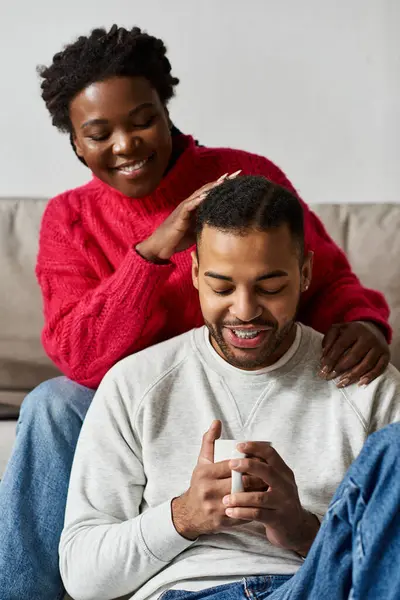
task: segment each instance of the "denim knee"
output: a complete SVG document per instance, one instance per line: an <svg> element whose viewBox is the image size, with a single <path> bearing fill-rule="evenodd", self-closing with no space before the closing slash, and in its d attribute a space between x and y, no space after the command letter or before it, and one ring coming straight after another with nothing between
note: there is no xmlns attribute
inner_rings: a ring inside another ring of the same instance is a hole
<svg viewBox="0 0 400 600"><path fill-rule="evenodd" d="M369 449L371 451L372 449L388 451L395 458L400 458L400 421L386 426L370 435L365 444L365 450Z"/></svg>
<svg viewBox="0 0 400 600"><path fill-rule="evenodd" d="M66 377L61 376L42 383L26 396L21 406L19 425L27 424L31 425L49 421L55 424L65 421L70 416L77 416L82 422L95 392L92 390L74 382Z"/></svg>

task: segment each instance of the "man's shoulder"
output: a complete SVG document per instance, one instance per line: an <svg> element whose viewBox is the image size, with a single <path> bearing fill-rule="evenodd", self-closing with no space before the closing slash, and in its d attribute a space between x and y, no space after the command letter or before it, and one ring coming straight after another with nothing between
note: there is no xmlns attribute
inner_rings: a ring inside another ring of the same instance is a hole
<svg viewBox="0 0 400 600"><path fill-rule="evenodd" d="M319 364L321 358L322 348L323 334L322 334L314 329L301 323L300 325L302 334L302 338L300 347L300 351L303 353L303 357L306 361L309 364L314 362Z"/></svg>
<svg viewBox="0 0 400 600"><path fill-rule="evenodd" d="M379 376L366 386L360 387L357 383L340 389L342 394L352 406L353 408L363 420L367 431L371 433L389 424L400 420L400 373L393 365L389 364L385 371Z"/></svg>
<svg viewBox="0 0 400 600"><path fill-rule="evenodd" d="M154 345L120 360L109 372L106 377L112 378L119 385L126 385L137 390L143 390L153 385L164 376L173 371L181 365L193 355L193 338L195 330L193 329L185 333Z"/></svg>

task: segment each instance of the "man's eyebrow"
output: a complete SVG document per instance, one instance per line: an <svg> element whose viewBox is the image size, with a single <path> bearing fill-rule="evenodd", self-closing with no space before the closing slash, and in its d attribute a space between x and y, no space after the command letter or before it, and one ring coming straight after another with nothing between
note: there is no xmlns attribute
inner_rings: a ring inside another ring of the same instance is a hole
<svg viewBox="0 0 400 600"><path fill-rule="evenodd" d="M276 270L265 274L257 278L256 281L260 281L283 277L288 276L287 272L283 270ZM225 276L212 271L206 271L204 275L212 278L224 281L233 282L233 278L231 277Z"/></svg>
<svg viewBox="0 0 400 600"><path fill-rule="evenodd" d="M133 116L142 110L146 108L152 107L156 106L151 102L145 102L147 103L143 103L130 111L129 110L128 116ZM97 118L99 119L92 119L85 122L81 125L81 129L91 125L103 125L108 123L108 119L103 119Z"/></svg>

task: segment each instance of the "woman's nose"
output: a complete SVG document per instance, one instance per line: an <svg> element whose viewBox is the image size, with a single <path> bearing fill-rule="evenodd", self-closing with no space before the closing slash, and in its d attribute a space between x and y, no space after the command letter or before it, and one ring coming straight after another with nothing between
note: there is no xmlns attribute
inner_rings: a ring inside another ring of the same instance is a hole
<svg viewBox="0 0 400 600"><path fill-rule="evenodd" d="M113 142L113 153L116 154L129 155L135 151L139 147L141 142L139 138L130 132L120 132L115 138Z"/></svg>

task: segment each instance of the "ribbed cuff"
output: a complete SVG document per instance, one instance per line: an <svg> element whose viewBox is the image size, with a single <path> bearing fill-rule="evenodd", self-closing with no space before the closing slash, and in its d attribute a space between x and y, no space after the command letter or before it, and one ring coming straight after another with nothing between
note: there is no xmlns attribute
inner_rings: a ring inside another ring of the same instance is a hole
<svg viewBox="0 0 400 600"><path fill-rule="evenodd" d="M141 517L140 526L142 541L148 551L158 560L167 563L171 561L182 552L191 546L195 542L182 537L176 530L172 520L171 501L170 500L150 509L143 513Z"/></svg>

